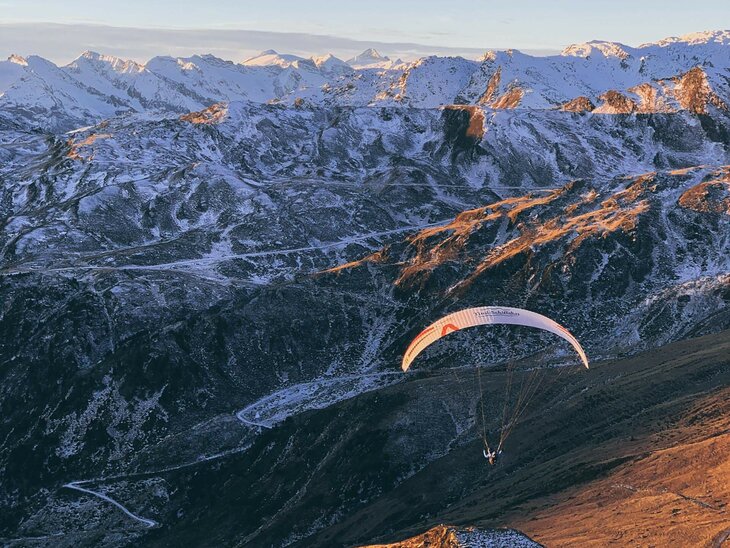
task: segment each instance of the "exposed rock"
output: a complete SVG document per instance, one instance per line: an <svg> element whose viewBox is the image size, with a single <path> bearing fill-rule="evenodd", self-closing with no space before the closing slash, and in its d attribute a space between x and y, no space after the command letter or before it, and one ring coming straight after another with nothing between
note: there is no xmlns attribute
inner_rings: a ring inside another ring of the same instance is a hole
<svg viewBox="0 0 730 548"><path fill-rule="evenodd" d="M476 106L464 105L451 105L444 107L447 110L453 110L464 111L469 114L469 123L465 133L465 136L475 140L480 140L484 135L484 128L485 120L484 111L480 108Z"/></svg>
<svg viewBox="0 0 730 548"><path fill-rule="evenodd" d="M460 527L439 525L421 534L405 540L388 544L376 544L364 546L361 548L509 548L538 548L542 546L518 531L503 529L492 529L488 530L471 527Z"/></svg>
<svg viewBox="0 0 730 548"><path fill-rule="evenodd" d="M111 137L111 134L101 133L93 133L78 141L72 138L67 141L69 148L68 152L66 153L67 157L76 160L90 160L94 156L84 157L81 150L85 147L90 147L99 139L107 139Z"/></svg>
<svg viewBox="0 0 730 548"><path fill-rule="evenodd" d="M646 113L672 112L675 110L668 103L664 93L664 89L656 87L648 83L643 83L627 90L639 96L640 102L637 108L637 112Z"/></svg>
<svg viewBox="0 0 730 548"><path fill-rule="evenodd" d="M703 114L707 113L709 104L717 108L727 110L727 105L712 89L708 81L706 72L699 67L695 67L686 73L673 79L675 86L673 92L682 109L698 114Z"/></svg>
<svg viewBox="0 0 730 548"><path fill-rule="evenodd" d="M498 66L496 70L489 79L486 89L476 102L479 104L488 104L492 103L495 98L498 89L500 84L501 78L501 66Z"/></svg>
<svg viewBox="0 0 730 548"><path fill-rule="evenodd" d="M571 112L590 112L594 110L595 106L589 98L584 96L579 96L563 104L560 108L560 110Z"/></svg>
<svg viewBox="0 0 730 548"><path fill-rule="evenodd" d="M219 122L227 115L227 106L222 103L217 103L201 111L193 112L180 116L180 119L194 124L214 124ZM297 103L295 99L294 106L297 107L301 106L301 103ZM303 101L300 98L299 101Z"/></svg>
<svg viewBox="0 0 730 548"><path fill-rule="evenodd" d="M711 180L702 182L686 190L679 198L679 205L685 208L704 213L724 213L730 216L730 166L727 166L717 172Z"/></svg>
<svg viewBox="0 0 730 548"><path fill-rule="evenodd" d="M490 104L491 108L504 109L514 109L519 105L524 95L524 91L520 87L515 85L510 87L507 91Z"/></svg>
<svg viewBox="0 0 730 548"><path fill-rule="evenodd" d="M596 108L593 112L597 114L628 114L636 112L638 108L636 102L616 90L609 90L599 96L599 99L604 102Z"/></svg>

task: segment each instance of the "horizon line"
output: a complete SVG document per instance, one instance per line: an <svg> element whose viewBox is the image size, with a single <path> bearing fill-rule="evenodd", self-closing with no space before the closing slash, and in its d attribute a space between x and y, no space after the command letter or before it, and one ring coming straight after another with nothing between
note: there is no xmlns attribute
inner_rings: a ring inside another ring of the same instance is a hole
<svg viewBox="0 0 730 548"><path fill-rule="evenodd" d="M546 46L525 48L503 47L444 46L414 42L395 42L357 39L334 35L299 32L261 30L227 27L170 27L118 26L94 22L56 22L0 21L0 27L8 30L0 38L0 50L8 58L13 55L28 57L36 55L61 66L71 63L87 52L98 52L144 65L155 57L168 56L177 58L208 54L218 58L240 64L268 50L308 58L330 54L340 59L350 59L371 48L383 52L392 60L414 61L428 56L455 57L478 61L486 52L511 50L538 57L558 55L572 45L596 42L606 42L636 49L663 41L703 34L730 32L724 29L698 31L675 36L667 36L636 45L610 40L594 39L587 42L573 42L565 44L561 49ZM22 32L30 28L62 29L77 28L85 31L72 42L65 34L55 33L39 35ZM186 40L169 40L182 37Z"/></svg>

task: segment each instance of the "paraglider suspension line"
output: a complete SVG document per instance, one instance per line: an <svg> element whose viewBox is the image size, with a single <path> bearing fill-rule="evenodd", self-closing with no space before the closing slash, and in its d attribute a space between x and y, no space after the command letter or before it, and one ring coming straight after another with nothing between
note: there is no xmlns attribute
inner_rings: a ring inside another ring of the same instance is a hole
<svg viewBox="0 0 730 548"><path fill-rule="evenodd" d="M482 423L482 437L485 448L488 453L492 453L488 444L486 432L486 423L484 405L484 395L482 387L481 376L481 367L477 366L477 373L479 389L480 397L480 403Z"/></svg>
<svg viewBox="0 0 730 548"><path fill-rule="evenodd" d="M512 392L512 385L514 374L515 361L513 358L511 350L507 367L507 380L506 393L504 401L500 431L500 438L497 451L500 451L504 442L507 423L507 418L508 408Z"/></svg>

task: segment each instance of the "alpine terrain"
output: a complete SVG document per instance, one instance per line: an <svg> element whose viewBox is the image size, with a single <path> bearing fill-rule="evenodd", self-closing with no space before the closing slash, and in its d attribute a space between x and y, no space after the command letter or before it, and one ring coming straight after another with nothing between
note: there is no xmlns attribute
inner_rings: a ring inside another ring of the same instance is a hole
<svg viewBox="0 0 730 548"><path fill-rule="evenodd" d="M514 50L487 52L480 61L434 56L407 63L369 50L345 62L330 55L303 58L270 50L237 63L202 54L187 58L156 57L143 64L89 51L63 67L33 55L0 61L0 539L5 546L581 546L722 546L730 531L730 30L667 39L637 47L609 42L575 44L554 57L533 57ZM424 328L446 314L477 305L524 308L554 319L576 336L591 361L587 371L569 344L543 331L499 325L455 332L423 352L406 374L399 367L407 346ZM534 371L544 371L549 380L535 390L494 467L483 458L481 441L505 426L499 399Z"/></svg>

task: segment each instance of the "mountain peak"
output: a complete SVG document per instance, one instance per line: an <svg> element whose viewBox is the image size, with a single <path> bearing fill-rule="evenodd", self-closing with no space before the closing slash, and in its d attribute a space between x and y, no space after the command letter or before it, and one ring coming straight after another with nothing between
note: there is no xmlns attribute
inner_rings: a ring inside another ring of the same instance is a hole
<svg viewBox="0 0 730 548"><path fill-rule="evenodd" d="M286 54L281 54L272 49L271 49L260 52L261 53L242 62L243 65L248 66L278 66L284 68L290 67L292 65L301 61L305 61L305 59L296 55Z"/></svg>
<svg viewBox="0 0 730 548"><path fill-rule="evenodd" d="M381 55L378 51L373 48L368 48L358 55L348 60L347 63L352 66L368 66L389 63L390 61L389 57Z"/></svg>
<svg viewBox="0 0 730 548"><path fill-rule="evenodd" d="M8 58L7 60L12 63L24 66L28 66L28 62L27 59L19 55L15 54L11 54Z"/></svg>
<svg viewBox="0 0 730 548"><path fill-rule="evenodd" d="M102 58L103 56L97 52L90 50L86 50L78 57L93 60L98 60Z"/></svg>
<svg viewBox="0 0 730 548"><path fill-rule="evenodd" d="M144 66L134 61L125 59L111 55L102 54L89 50L85 50L78 58L71 62L68 66L72 68L79 68L84 65L103 66L108 66L116 72L122 73L131 72L139 72L144 70Z"/></svg>
<svg viewBox="0 0 730 548"><path fill-rule="evenodd" d="M328 53L323 55L317 56L316 55L311 57L311 58L315 63L319 63L328 61L332 59L337 59L332 53Z"/></svg>
<svg viewBox="0 0 730 548"><path fill-rule="evenodd" d="M583 43L573 44L567 47L562 51L561 55L586 58L593 54L597 53L607 58L613 57L625 59L640 50L656 47L666 47L674 45L683 46L699 46L712 44L724 46L730 44L730 30L719 30L717 31L705 31L670 37L654 42L644 43L635 48L616 42L594 40Z"/></svg>
<svg viewBox="0 0 730 548"><path fill-rule="evenodd" d="M565 48L561 53L562 56L582 57L587 58L592 54L597 53L607 58L617 58L622 60L631 56L628 50L632 49L622 43L595 40L584 43L573 44Z"/></svg>
<svg viewBox="0 0 730 548"><path fill-rule="evenodd" d="M690 45L700 45L712 43L724 44L730 44L730 30L718 30L716 31L706 31L690 33L677 37L675 36L666 38L657 42L643 44L639 47L647 47L656 45L665 47L676 43Z"/></svg>
<svg viewBox="0 0 730 548"><path fill-rule="evenodd" d="M328 53L321 56L315 56L311 57L311 60L318 69L325 71L348 71L353 69L346 63L332 54Z"/></svg>
<svg viewBox="0 0 730 548"><path fill-rule="evenodd" d="M366 56L372 58L382 59L384 58L378 51L373 48L368 48L360 55L362 56Z"/></svg>

